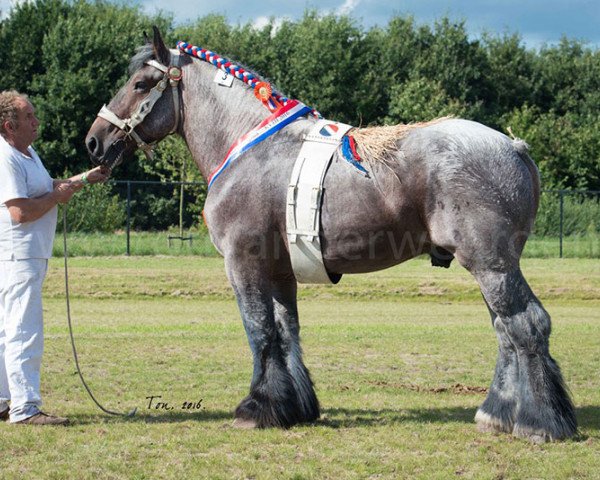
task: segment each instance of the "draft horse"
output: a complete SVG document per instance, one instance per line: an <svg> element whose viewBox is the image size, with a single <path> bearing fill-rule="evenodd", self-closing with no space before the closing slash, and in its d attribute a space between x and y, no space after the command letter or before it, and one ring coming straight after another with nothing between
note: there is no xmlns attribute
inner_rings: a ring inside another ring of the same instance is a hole
<svg viewBox="0 0 600 480"><path fill-rule="evenodd" d="M573 406L559 368L549 352L550 317L528 285L520 269L519 260L536 215L540 192L539 174L525 143L474 122L458 119L443 119L425 124L352 130L367 176L346 160L338 148L334 154L323 183L319 232L324 266L332 278L386 268L428 252L434 264L448 266L453 257L476 278L489 311L499 344L496 368L487 397L474 417L481 431L506 432L538 443L573 436L577 428ZM182 136L204 178L212 182L203 210L213 243L224 258L227 276L234 290L253 357L253 371L249 394L235 410L235 424L247 427L286 427L319 419L320 409L309 372L303 363L297 305L297 283L290 259L286 231L286 197L292 169L304 138L316 119L308 112L248 150L224 169L223 160L232 144L270 114L247 81L223 86L216 81L217 70L232 63L209 51L206 61L166 47L156 27L153 39L140 48L130 64L131 77L94 121L85 140L93 163L113 168L137 147L150 151L153 144L172 132ZM247 80L249 71L233 66L235 76ZM288 101L280 95L272 100Z"/></svg>

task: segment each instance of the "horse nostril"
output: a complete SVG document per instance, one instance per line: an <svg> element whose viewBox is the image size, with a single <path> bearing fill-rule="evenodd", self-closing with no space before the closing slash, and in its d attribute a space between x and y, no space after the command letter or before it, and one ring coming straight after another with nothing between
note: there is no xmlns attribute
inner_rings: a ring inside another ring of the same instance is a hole
<svg viewBox="0 0 600 480"><path fill-rule="evenodd" d="M96 150L97 150L99 145L97 139L93 136L92 136L88 139L87 144L87 148L90 154L94 154L93 155L97 153Z"/></svg>

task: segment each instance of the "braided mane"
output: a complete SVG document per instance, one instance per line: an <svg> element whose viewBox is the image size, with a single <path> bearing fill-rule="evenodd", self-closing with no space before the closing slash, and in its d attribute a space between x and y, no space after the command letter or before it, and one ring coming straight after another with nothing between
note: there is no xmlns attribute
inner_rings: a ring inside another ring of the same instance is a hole
<svg viewBox="0 0 600 480"><path fill-rule="evenodd" d="M257 74L240 65L235 64L231 61L209 50L198 47L182 41L177 41L177 48L181 51L191 56L195 57L212 64L221 70L229 74L242 81L253 88L260 82L264 80ZM283 105L287 104L289 99L273 88L272 96Z"/></svg>
<svg viewBox="0 0 600 480"><path fill-rule="evenodd" d="M375 161L383 161L390 151L397 149L397 142L405 137L413 130L438 123L452 117L442 117L430 121L388 126L378 126L362 128L354 128L348 133L355 139L360 156ZM256 73L241 65L233 63L232 61L213 52L182 41L177 41L177 48L184 53L210 63L225 72L242 81L252 88L265 79ZM130 74L138 70L146 62L154 57L153 49L151 44L147 44L138 48L137 52L131 60L129 68ZM273 88L272 94L283 106L290 100Z"/></svg>

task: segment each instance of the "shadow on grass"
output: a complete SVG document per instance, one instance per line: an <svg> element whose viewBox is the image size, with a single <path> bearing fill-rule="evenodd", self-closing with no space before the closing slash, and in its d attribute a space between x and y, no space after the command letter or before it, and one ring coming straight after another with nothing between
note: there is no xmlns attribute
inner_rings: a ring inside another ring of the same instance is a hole
<svg viewBox="0 0 600 480"><path fill-rule="evenodd" d="M474 423L474 417L476 412L476 408L451 407L449 408L433 408L411 409L406 410L400 409L381 409L377 410L337 408L324 409L322 413L322 418L318 422L319 425L327 426L333 428L347 428L361 426L377 426L408 422L431 423L449 423L453 422L470 423Z"/></svg>
<svg viewBox="0 0 600 480"><path fill-rule="evenodd" d="M578 422L580 428L593 430L600 431L600 406L587 405L576 408L576 414Z"/></svg>
<svg viewBox="0 0 600 480"><path fill-rule="evenodd" d="M330 408L323 409L321 418L314 423L315 426L321 426L336 429L369 426L381 426L412 422L423 423L457 423L474 424L476 408L450 407L448 408L397 409L364 409ZM103 423L149 423L166 424L170 423L219 421L232 422L234 418L234 412L226 410L203 410L199 412L166 412L156 413L149 410L137 411L134 417L120 416L112 416L101 414L89 415L85 414L69 416L75 425L85 425ZM600 431L600 406L583 406L576 409L576 414L580 429ZM588 437L579 435L579 440L584 440Z"/></svg>
<svg viewBox="0 0 600 480"><path fill-rule="evenodd" d="M151 410L138 410L134 416L125 416L107 415L100 413L92 415L85 414L79 415L72 415L69 417L74 424L79 425L85 425L101 423L121 423L125 424L130 423L167 423L179 423L191 421L197 422L218 421L233 421L233 412L222 410L204 410L197 412L185 412L180 411L174 412L155 412Z"/></svg>
<svg viewBox="0 0 600 480"><path fill-rule="evenodd" d="M471 424L475 424L474 418L477 408L450 407L452 408L430 408L402 410L384 409L378 410L338 408L324 409L322 413L322 418L315 424L336 429L341 428L348 428L364 426L379 426L410 422L425 423L450 423L455 422ZM576 409L576 415L580 429L600 431L600 406L583 406ZM573 438L574 441L586 441L589 437L580 433Z"/></svg>

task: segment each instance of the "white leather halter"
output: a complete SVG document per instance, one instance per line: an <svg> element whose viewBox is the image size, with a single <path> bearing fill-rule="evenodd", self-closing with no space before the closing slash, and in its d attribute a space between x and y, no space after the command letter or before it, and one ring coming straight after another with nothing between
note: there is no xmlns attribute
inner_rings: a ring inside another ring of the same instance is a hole
<svg viewBox="0 0 600 480"><path fill-rule="evenodd" d="M178 86L182 76L182 71L179 65L179 53L173 55L173 56L174 60L172 64L168 68L155 60L148 60L145 64L156 68L164 73L163 77L157 84L141 102L132 114L130 118L125 119L121 119L104 105L98 114L98 116L108 121L124 132L127 138L132 138L149 159L153 159L153 150L156 146L157 142L148 143L144 142L135 130L138 125L142 123L145 118L152 110L155 104L161 97L169 84L172 88L174 105L175 119L174 125L169 134L175 133L179 125L180 113L180 103Z"/></svg>

